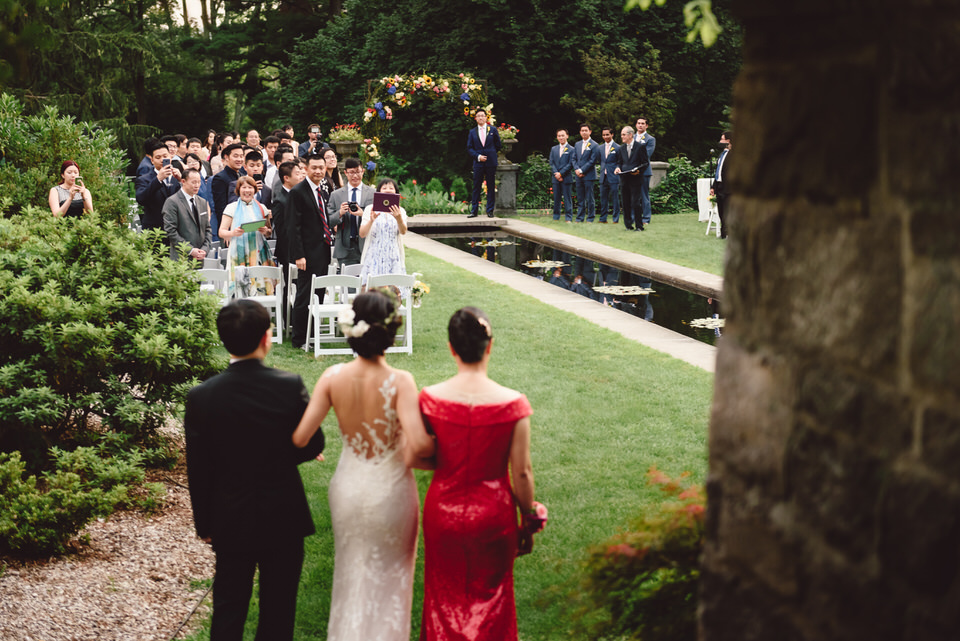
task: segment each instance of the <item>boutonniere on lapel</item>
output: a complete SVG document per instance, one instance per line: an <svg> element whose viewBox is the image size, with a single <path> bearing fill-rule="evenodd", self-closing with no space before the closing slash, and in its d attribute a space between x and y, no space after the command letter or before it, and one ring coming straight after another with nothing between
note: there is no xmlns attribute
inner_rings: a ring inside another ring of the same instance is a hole
<svg viewBox="0 0 960 641"><path fill-rule="evenodd" d="M590 142L586 142L583 148L587 150L590 149Z"/></svg>
<svg viewBox="0 0 960 641"><path fill-rule="evenodd" d="M640 142L645 142L645 134L641 134L639 138Z"/></svg>
<svg viewBox="0 0 960 641"><path fill-rule="evenodd" d="M562 146L560 152L560 156L562 156L567 150L567 146L566 144Z"/></svg>

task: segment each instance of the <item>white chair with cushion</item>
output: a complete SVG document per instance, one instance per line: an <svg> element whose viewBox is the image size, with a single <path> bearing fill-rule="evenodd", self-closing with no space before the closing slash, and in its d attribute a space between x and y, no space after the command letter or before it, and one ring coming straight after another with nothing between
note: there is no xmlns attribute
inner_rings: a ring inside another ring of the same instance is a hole
<svg viewBox="0 0 960 641"><path fill-rule="evenodd" d="M360 280L358 276L331 275L313 275L311 284L312 292L308 313L307 329L308 333L306 346L313 340L315 358L321 354L352 354L353 350L348 346L321 349L321 345L333 343L346 343L346 337L337 334L337 317L341 311L351 306L349 295L350 288L360 288ZM321 301L316 293L316 289L325 289L324 301Z"/></svg>
<svg viewBox="0 0 960 641"><path fill-rule="evenodd" d="M269 278L275 280L274 294L270 295L261 295L245 297L246 299L256 301L268 308L274 316L274 335L272 339L274 343L282 343L283 335L283 323L281 309L284 303L283 292L283 282L281 276L281 268L276 266L256 266L245 268L247 275L251 278ZM240 270L235 268L235 272Z"/></svg>
<svg viewBox="0 0 960 641"><path fill-rule="evenodd" d="M401 332L398 336L399 344L386 349L387 353L412 353L412 334L411 291L416 281L415 276L402 274L386 274L388 275L370 276L367 281L367 289L378 287L388 286L399 288L401 293L401 306L399 312L403 320Z"/></svg>

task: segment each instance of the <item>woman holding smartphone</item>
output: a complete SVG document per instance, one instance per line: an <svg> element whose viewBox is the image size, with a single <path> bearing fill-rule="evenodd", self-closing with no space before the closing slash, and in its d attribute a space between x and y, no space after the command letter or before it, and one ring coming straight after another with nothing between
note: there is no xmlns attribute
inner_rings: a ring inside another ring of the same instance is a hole
<svg viewBox="0 0 960 641"><path fill-rule="evenodd" d="M62 182L50 189L48 203L52 212L55 217L79 217L86 211L92 211L92 199L90 191L84 187L79 168L76 162L69 160L63 163L61 167Z"/></svg>

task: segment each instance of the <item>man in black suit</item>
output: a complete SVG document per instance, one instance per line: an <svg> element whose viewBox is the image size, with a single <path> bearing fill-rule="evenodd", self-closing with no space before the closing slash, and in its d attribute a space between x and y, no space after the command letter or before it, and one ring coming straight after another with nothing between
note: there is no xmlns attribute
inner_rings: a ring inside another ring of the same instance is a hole
<svg viewBox="0 0 960 641"><path fill-rule="evenodd" d="M174 261L182 257L191 258L194 266L199 267L203 265L203 260L212 249L212 233L210 227L210 205L198 195L202 180L198 169L186 168L183 173L182 186L178 192L169 197L162 208L163 224L170 246L170 256ZM190 246L188 253L184 252L183 242Z"/></svg>
<svg viewBox="0 0 960 641"><path fill-rule="evenodd" d="M214 217L210 220L214 235L216 239L222 214L229 202L236 199L235 187L239 177L243 175L244 149L242 144L235 143L226 147L220 152L224 162L224 168L214 176L211 182L211 190Z"/></svg>
<svg viewBox="0 0 960 641"><path fill-rule="evenodd" d="M716 196L718 214L720 221L721 238L725 239L727 236L726 223L726 212L730 196L730 192L727 181L727 167L729 154L732 148L732 134L728 131L724 131L721 135L719 143L722 149L715 172L713 183L711 187L710 194Z"/></svg>
<svg viewBox="0 0 960 641"><path fill-rule="evenodd" d="M622 144L616 152L617 156L617 167L613 172L620 177L621 192L623 201L622 211L625 227L629 230L634 230L644 231L642 200L642 190L643 174L649 162L646 153L645 146L634 140L634 129L629 126L624 126L621 132Z"/></svg>
<svg viewBox="0 0 960 641"><path fill-rule="evenodd" d="M334 243L336 226L340 221L339 211L326 208L319 184L325 173L325 164L322 154L312 154L307 158L306 178L289 191L285 215L288 237L288 259L295 263L298 269L297 291L293 309L292 340L293 347L303 347L306 341L308 309L312 292L312 275L327 275L331 259L331 249ZM317 290L321 300L325 291Z"/></svg>
<svg viewBox="0 0 960 641"><path fill-rule="evenodd" d="M153 229L162 229L163 225L162 208L168 198L180 189L180 171L171 165L167 146L158 141L154 143L149 153L153 166L151 170L137 177L135 184L135 193L137 202L142 208L141 225L144 230Z"/></svg>
<svg viewBox="0 0 960 641"><path fill-rule="evenodd" d="M217 320L218 333L233 362L226 370L192 389L188 394L184 417L189 485L197 535L212 545L216 555L211 641L241 641L251 596L255 569L260 571L258 640L287 641L293 638L297 591L304 554L304 538L314 533L315 529L297 465L321 454L325 440L320 430L302 452L293 445L291 437L308 403L309 395L300 376L264 366L262 360L270 350L272 335L269 311L253 300L235 300L220 310Z"/></svg>
<svg viewBox="0 0 960 641"><path fill-rule="evenodd" d="M277 265L281 267L281 273L284 284L284 292L288 291L289 284L288 280L289 249L288 251L289 238L286 215L289 193L293 187L303 179L303 171L298 163L287 161L279 164L278 175L281 181L279 188L275 191L272 203L272 220L274 231L274 235L277 240L274 255ZM287 305L282 305L282 311L284 326L289 326L290 320L286 315ZM292 149L289 156L293 157Z"/></svg>

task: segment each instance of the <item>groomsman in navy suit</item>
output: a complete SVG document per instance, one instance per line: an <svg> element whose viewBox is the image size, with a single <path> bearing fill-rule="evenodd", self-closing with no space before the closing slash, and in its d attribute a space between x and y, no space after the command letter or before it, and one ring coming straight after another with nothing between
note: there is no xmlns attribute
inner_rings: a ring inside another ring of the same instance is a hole
<svg viewBox="0 0 960 641"><path fill-rule="evenodd" d="M573 146L567 144L568 134L566 130L562 128L557 130L556 135L559 144L554 146L550 153L549 162L552 173L552 186L554 199L553 212L553 219L559 221L561 197L563 202L567 222L572 222L572 190L574 177L573 172L573 157L575 152Z"/></svg>
<svg viewBox="0 0 960 641"><path fill-rule="evenodd" d="M603 127L602 132L603 144L600 149L600 202L599 223L606 223L610 202L613 206L612 223L619 223L620 207L619 193L620 181L619 176L615 172L617 165L617 151L620 147L613 140L613 135L611 127Z"/></svg>
<svg viewBox="0 0 960 641"><path fill-rule="evenodd" d="M642 220L645 225L651 222L651 208L649 194L649 190L652 173L652 165L649 163L652 159L656 144L656 139L651 135L647 133L647 119L641 116L637 118L636 125L636 140L645 147L648 163L646 168L643 173L641 184L642 212Z"/></svg>
<svg viewBox="0 0 960 641"><path fill-rule="evenodd" d="M599 159L599 146L591 137L592 131L589 124L585 123L580 126L581 140L576 143L574 162L576 178L576 189L578 204L577 222L593 222L595 214L594 184L597 178L596 165Z"/></svg>
<svg viewBox="0 0 960 641"><path fill-rule="evenodd" d="M629 230L645 231L642 216L642 187L644 170L649 163L646 154L645 146L635 140L633 127L625 126L621 132L622 144L617 152L617 167L614 172L620 176L623 201L623 216L625 227Z"/></svg>
<svg viewBox="0 0 960 641"><path fill-rule="evenodd" d="M470 218L478 216L478 210L481 191L481 185L485 180L487 187L486 213L490 217L494 217L495 195L495 179L497 163L497 153L501 147L501 142L496 128L487 124L487 112L481 108L476 113L477 128L471 129L468 135L467 148L468 153L473 160L473 186Z"/></svg>

